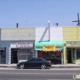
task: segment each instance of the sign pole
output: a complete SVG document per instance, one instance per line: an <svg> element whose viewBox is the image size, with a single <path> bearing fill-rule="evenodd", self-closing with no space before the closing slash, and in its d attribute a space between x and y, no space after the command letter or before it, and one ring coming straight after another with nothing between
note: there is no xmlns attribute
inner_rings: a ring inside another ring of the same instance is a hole
<svg viewBox="0 0 80 80"><path fill-rule="evenodd" d="M48 20L48 24L49 36L49 42L50 40L50 20Z"/></svg>

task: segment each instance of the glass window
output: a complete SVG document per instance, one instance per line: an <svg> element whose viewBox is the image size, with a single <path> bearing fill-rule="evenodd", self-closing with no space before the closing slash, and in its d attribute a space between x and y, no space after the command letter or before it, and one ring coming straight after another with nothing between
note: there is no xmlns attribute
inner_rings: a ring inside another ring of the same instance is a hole
<svg viewBox="0 0 80 80"><path fill-rule="evenodd" d="M19 49L18 53L19 57L18 56L19 60L30 60L32 58L33 54L31 50L32 49Z"/></svg>
<svg viewBox="0 0 80 80"><path fill-rule="evenodd" d="M76 56L77 60L80 60L80 49L77 49L76 52Z"/></svg>
<svg viewBox="0 0 80 80"><path fill-rule="evenodd" d="M42 52L38 52L38 57L42 57Z"/></svg>
<svg viewBox="0 0 80 80"><path fill-rule="evenodd" d="M56 51L56 56L60 57L61 56L61 52L60 51Z"/></svg>
<svg viewBox="0 0 80 80"><path fill-rule="evenodd" d="M27 60L27 55L20 55L19 60Z"/></svg>

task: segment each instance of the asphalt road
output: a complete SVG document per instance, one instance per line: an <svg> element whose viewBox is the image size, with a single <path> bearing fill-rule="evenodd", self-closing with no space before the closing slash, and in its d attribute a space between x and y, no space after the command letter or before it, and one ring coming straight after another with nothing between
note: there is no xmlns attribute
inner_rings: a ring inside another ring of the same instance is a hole
<svg viewBox="0 0 80 80"><path fill-rule="evenodd" d="M0 80L63 80L61 79L66 80L73 80L73 74L76 73L80 73L80 69L70 69L72 68L68 69L64 68L66 69L59 69L55 68L57 69L47 69L43 70L39 69L26 69L22 70L16 69L0 69Z"/></svg>

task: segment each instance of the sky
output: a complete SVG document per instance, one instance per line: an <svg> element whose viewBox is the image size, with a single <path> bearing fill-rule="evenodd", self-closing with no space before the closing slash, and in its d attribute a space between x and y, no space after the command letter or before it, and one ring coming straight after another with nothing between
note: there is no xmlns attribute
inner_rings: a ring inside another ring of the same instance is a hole
<svg viewBox="0 0 80 80"><path fill-rule="evenodd" d="M57 26L54 24L58 23L60 27L61 26L76 26L77 23L73 23L72 21L77 20L77 13L80 13L80 0L0 0L0 28L14 28L16 27L16 23L19 23L19 27L23 27L21 28L28 27L39 27L48 26L48 21L49 19L51 23L53 26Z"/></svg>

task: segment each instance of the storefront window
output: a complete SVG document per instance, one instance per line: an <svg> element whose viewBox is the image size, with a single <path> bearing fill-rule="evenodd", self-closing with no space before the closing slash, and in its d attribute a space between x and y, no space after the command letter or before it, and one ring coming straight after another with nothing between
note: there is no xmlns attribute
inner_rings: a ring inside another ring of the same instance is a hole
<svg viewBox="0 0 80 80"><path fill-rule="evenodd" d="M40 50L38 53L38 57L42 57L42 52Z"/></svg>
<svg viewBox="0 0 80 80"><path fill-rule="evenodd" d="M20 55L20 60L27 60L27 56L25 55Z"/></svg>
<svg viewBox="0 0 80 80"><path fill-rule="evenodd" d="M61 64L61 51L38 51L38 57L41 57L47 60L50 60L52 64Z"/></svg>
<svg viewBox="0 0 80 80"><path fill-rule="evenodd" d="M33 52L32 54L31 49L20 49L19 52L19 60L28 60L32 58L33 56Z"/></svg>
<svg viewBox="0 0 80 80"><path fill-rule="evenodd" d="M80 60L80 49L76 49L76 56L77 60Z"/></svg>
<svg viewBox="0 0 80 80"><path fill-rule="evenodd" d="M60 51L56 51L56 56L59 57L61 56L61 52Z"/></svg>

